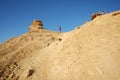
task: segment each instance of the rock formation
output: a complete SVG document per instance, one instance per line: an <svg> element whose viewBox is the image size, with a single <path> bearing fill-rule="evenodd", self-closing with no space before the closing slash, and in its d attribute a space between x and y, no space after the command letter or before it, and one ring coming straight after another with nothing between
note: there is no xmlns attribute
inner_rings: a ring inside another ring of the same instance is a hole
<svg viewBox="0 0 120 80"><path fill-rule="evenodd" d="M98 12L96 13L91 15L91 20L95 19L96 17L101 15L105 14L104 11L100 11L102 12Z"/></svg>
<svg viewBox="0 0 120 80"><path fill-rule="evenodd" d="M43 26L43 25L42 21L36 20L34 20L29 28L30 31L35 31L39 29L44 29Z"/></svg>
<svg viewBox="0 0 120 80"><path fill-rule="evenodd" d="M40 30L32 29L33 31L28 32L22 35L8 40L2 44L1 43L0 50L0 80L120 80L120 15L120 11L117 11L112 13L99 16L90 22L88 22L78 28L77 28L72 31L64 33L55 32L46 30L44 29Z"/></svg>
<svg viewBox="0 0 120 80"><path fill-rule="evenodd" d="M100 13L96 13L91 15L91 20L95 19L96 17L102 15Z"/></svg>

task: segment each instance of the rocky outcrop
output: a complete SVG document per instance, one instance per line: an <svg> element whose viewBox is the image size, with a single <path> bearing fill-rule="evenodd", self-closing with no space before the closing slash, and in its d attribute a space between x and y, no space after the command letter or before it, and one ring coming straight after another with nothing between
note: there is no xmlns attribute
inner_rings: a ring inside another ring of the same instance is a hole
<svg viewBox="0 0 120 80"><path fill-rule="evenodd" d="M91 19L92 20L96 18L96 17L102 15L98 13L94 13L96 14L92 14Z"/></svg>
<svg viewBox="0 0 120 80"><path fill-rule="evenodd" d="M102 15L106 13L103 11L99 11L101 12L98 12L94 14L91 15L91 20L95 19L96 17Z"/></svg>
<svg viewBox="0 0 120 80"><path fill-rule="evenodd" d="M42 21L38 20L34 20L29 28L29 31L35 31L39 29L44 29L43 26L43 25Z"/></svg>

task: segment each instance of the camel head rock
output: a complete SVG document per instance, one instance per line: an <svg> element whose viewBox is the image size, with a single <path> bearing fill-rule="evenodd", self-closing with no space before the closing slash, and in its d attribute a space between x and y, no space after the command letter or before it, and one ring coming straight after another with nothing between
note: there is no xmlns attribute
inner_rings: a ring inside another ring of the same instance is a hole
<svg viewBox="0 0 120 80"><path fill-rule="evenodd" d="M42 21L38 20L34 20L29 28L29 31L35 31L39 29L44 29L43 26L43 25Z"/></svg>

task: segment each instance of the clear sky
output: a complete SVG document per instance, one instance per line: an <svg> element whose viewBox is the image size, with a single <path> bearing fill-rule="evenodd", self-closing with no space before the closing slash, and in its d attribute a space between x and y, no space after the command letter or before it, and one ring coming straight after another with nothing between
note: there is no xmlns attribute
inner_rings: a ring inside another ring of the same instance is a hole
<svg viewBox="0 0 120 80"><path fill-rule="evenodd" d="M63 32L67 32L72 30L77 26L84 24L84 22L89 21L90 21L90 18L91 14L101 10L103 10L107 12L111 12L113 11L120 10L120 0L0 0L0 43L2 43L6 40L13 37L18 36L28 31L28 27L29 27L33 20L37 19L42 21L44 25L44 28L48 30L58 31L58 27L61 26Z"/></svg>

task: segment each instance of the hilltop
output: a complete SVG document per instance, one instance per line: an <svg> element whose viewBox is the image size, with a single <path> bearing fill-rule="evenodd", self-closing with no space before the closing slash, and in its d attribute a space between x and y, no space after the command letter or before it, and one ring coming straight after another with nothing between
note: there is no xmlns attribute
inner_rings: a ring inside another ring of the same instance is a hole
<svg viewBox="0 0 120 80"><path fill-rule="evenodd" d="M84 24L84 25L80 26L76 28L72 31L64 33L45 30L41 21L33 22L30 27L29 26L30 31L17 37L12 38L0 45L0 80L120 80L120 76L119 78L120 72L120 11L117 11L110 13L99 16L98 16L93 20ZM34 25L37 24L37 26Z"/></svg>

